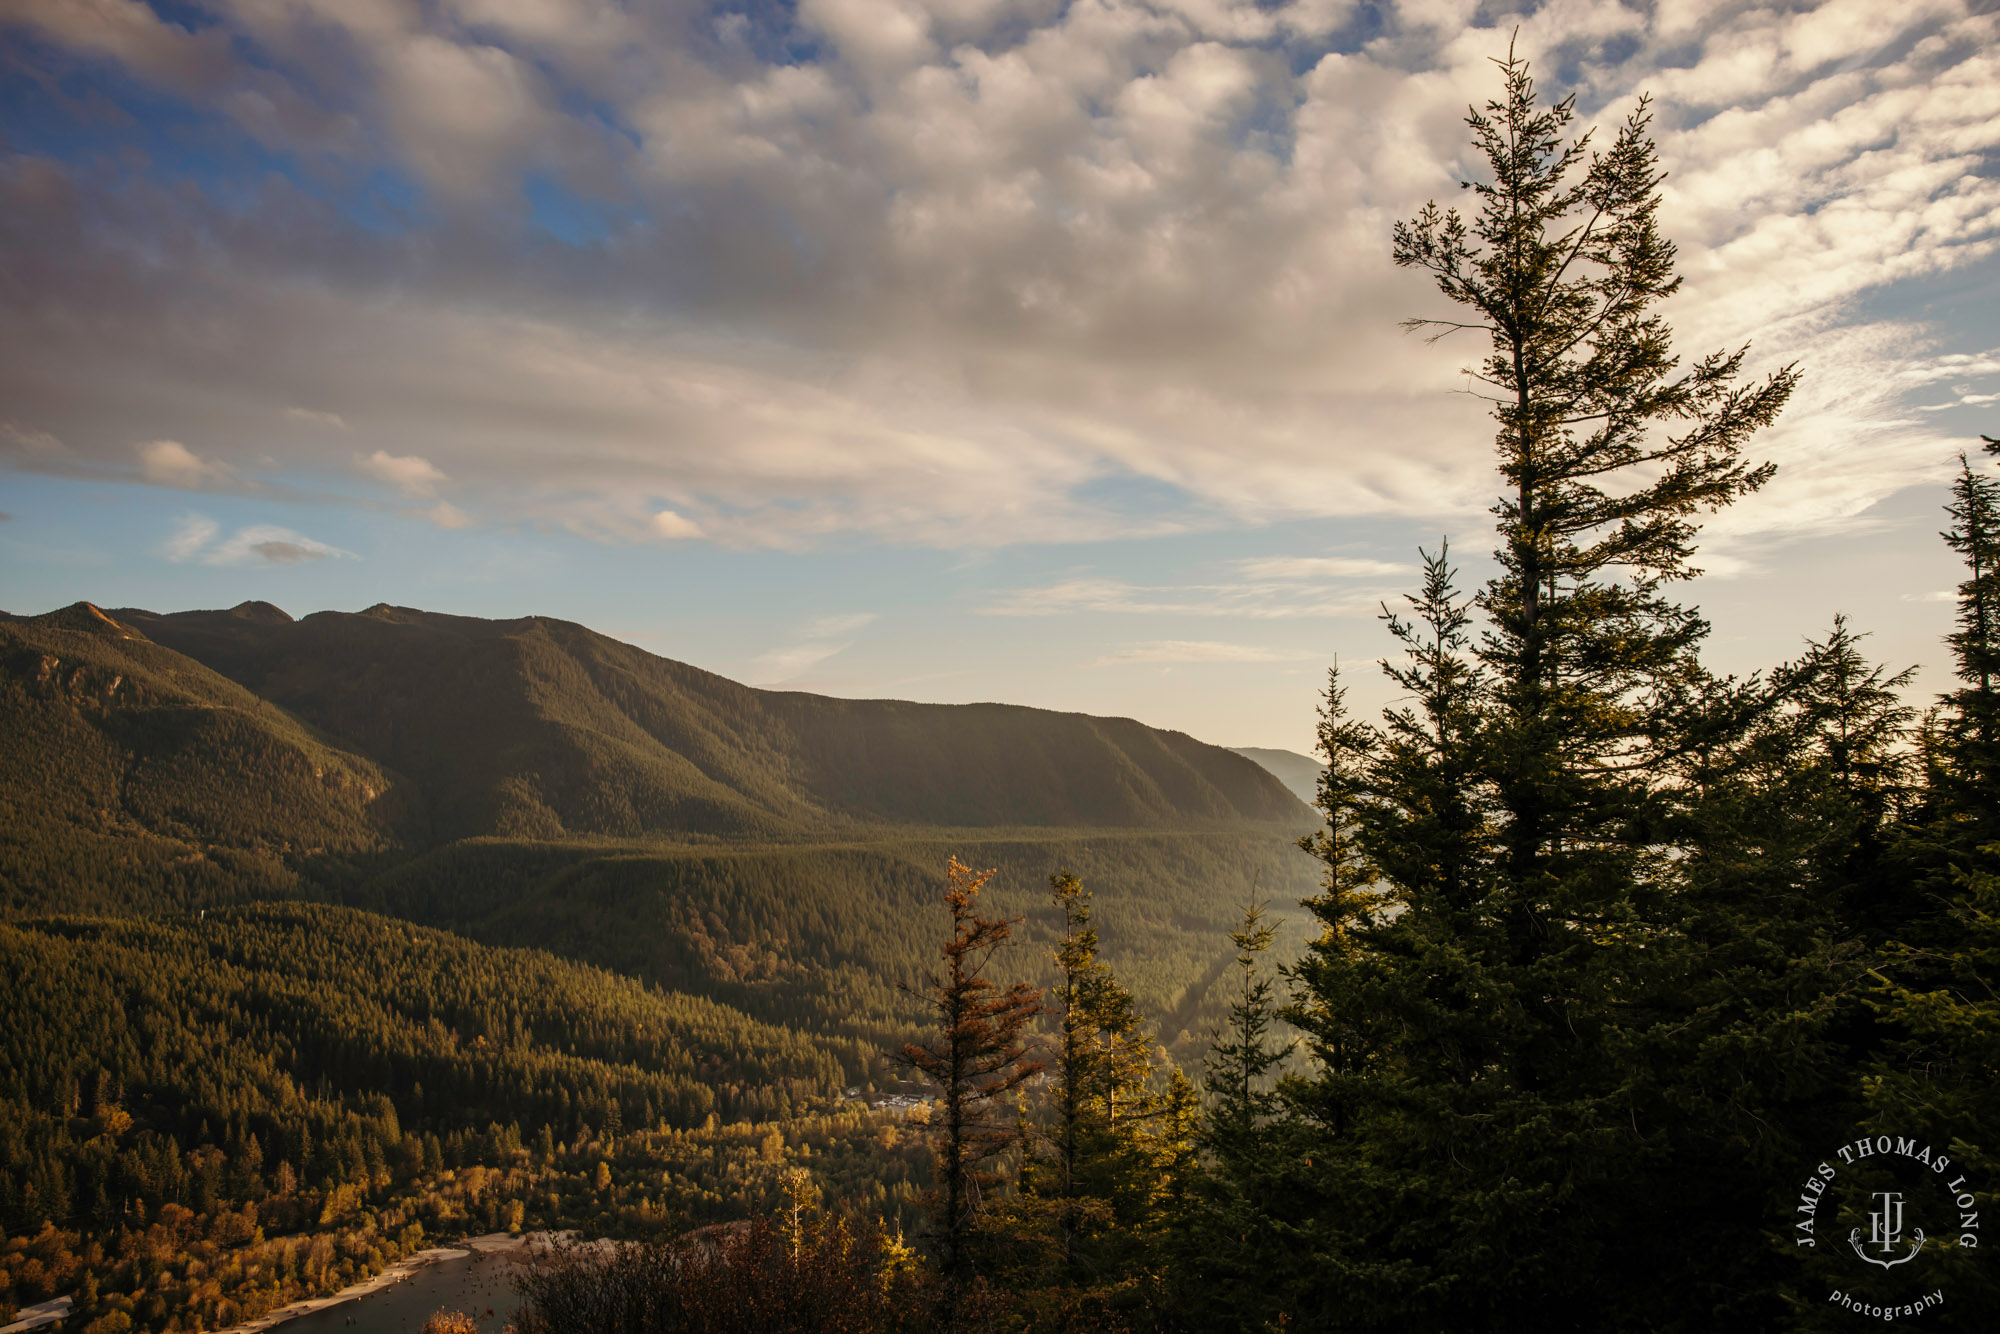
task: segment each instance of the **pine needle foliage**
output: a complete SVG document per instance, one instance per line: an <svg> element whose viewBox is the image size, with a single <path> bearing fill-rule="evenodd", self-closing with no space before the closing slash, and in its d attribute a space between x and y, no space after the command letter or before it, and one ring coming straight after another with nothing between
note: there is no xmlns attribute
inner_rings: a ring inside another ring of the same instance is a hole
<svg viewBox="0 0 2000 1334"><path fill-rule="evenodd" d="M1943 742L1950 756L1938 771L1940 793L1953 822L1962 825L1961 840L1968 847L2000 838L2000 812L1992 798L2000 789L2000 479L1962 454L1947 510L1953 526L1940 535L1966 564L1966 578L1958 585L1956 628L1946 641L1953 653L1961 687L1947 696ZM1988 454L2000 453L2000 440L1982 437Z"/></svg>
<svg viewBox="0 0 2000 1334"><path fill-rule="evenodd" d="M1078 878L1064 870L1050 877L1051 899L1062 915L1062 930L1052 954L1058 973L1050 995L1056 1020L1047 1100L1053 1121L1027 1181L1052 1205L1057 1261L1066 1278L1077 1281L1090 1267L1089 1238L1115 1225L1122 1159L1128 1156L1135 1127L1151 1113L1148 1083L1152 1064L1132 997L1098 955L1098 935L1091 923L1091 895Z"/></svg>
<svg viewBox="0 0 2000 1334"><path fill-rule="evenodd" d="M1694 770L1740 752L1763 703L1710 676L1698 658L1707 623L1668 592L1689 577L1700 518L1762 488L1773 468L1744 458L1744 444L1777 417L1797 381L1792 368L1746 382L1747 347L1681 364L1659 304L1678 291L1674 248L1658 228L1662 175L1643 98L1602 149L1572 134L1574 99L1542 105L1524 59L1501 59L1502 94L1466 118L1486 176L1470 183L1472 213L1429 205L1393 233L1396 263L1425 272L1462 314L1408 322L1431 335L1483 333L1487 351L1467 374L1496 421L1498 573L1469 599L1457 589L1447 547L1425 556L1422 589L1384 618L1405 655L1386 669L1406 698L1374 728L1349 720L1336 676L1322 717L1324 831L1305 845L1324 863L1320 936L1299 966L1291 1017L1307 1032L1319 1068L1284 1090L1311 1147L1299 1149L1298 1189L1328 1202L1297 1224L1296 1244L1332 1265L1277 1299L1286 1318L1313 1327L1474 1325L1486 1329L1547 1328L1556 1293L1579 1327L1615 1328L1636 1317L1660 1276L1638 1239L1668 1201L1633 1180L1685 1171L1689 1150L1676 1128L1712 1115L1709 1092L1656 1067L1690 1025L1681 999L1690 965L1678 933L1705 800Z"/></svg>
<svg viewBox="0 0 2000 1334"><path fill-rule="evenodd" d="M973 1266L972 1241L986 1195L1005 1180L995 1161L1020 1145L1018 1128L1006 1105L1007 1097L1044 1067L1026 1052L1024 1032L1042 1010L1039 992L1024 981L1002 988L985 975L994 953L1009 941L1014 921L979 915L977 897L995 872L975 872L952 856L943 901L951 916L951 933L940 948L944 967L929 974L919 992L931 1012L931 1037L902 1046L900 1060L926 1077L936 1089L939 1110L933 1118L936 1163L931 1209L933 1239L942 1269L955 1280L969 1275Z"/></svg>

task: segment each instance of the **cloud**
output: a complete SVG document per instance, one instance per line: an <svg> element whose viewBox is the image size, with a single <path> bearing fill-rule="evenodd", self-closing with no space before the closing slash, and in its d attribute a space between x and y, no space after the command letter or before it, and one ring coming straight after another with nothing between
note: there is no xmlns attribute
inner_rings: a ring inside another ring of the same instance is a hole
<svg viewBox="0 0 2000 1334"><path fill-rule="evenodd" d="M1903 593L1900 600L1908 602L1925 603L1936 603L1955 602L1959 596L1956 592L1948 590L1938 590L1920 593Z"/></svg>
<svg viewBox="0 0 2000 1334"><path fill-rule="evenodd" d="M232 471L227 465L212 459L202 459L177 440L160 439L139 445L138 452L145 478L155 484L196 490L229 479Z"/></svg>
<svg viewBox="0 0 2000 1334"><path fill-rule="evenodd" d="M437 527L448 530L462 529L471 526L472 520L465 512L449 502L439 501L438 503L421 511L422 515Z"/></svg>
<svg viewBox="0 0 2000 1334"><path fill-rule="evenodd" d="M168 560L178 563L191 559L217 536L221 527L213 519L199 515L187 515L177 520L174 532L162 545L161 552Z"/></svg>
<svg viewBox="0 0 2000 1334"><path fill-rule="evenodd" d="M876 619L875 613L855 613L817 618L806 625L793 643L764 653L752 661L747 679L752 684L778 684L792 680L853 645L856 633Z"/></svg>
<svg viewBox="0 0 2000 1334"><path fill-rule="evenodd" d="M433 495L438 484L447 480L446 474L425 458L417 456L396 456L379 449L368 455L356 457L357 466L370 475L399 489L406 495L421 498Z"/></svg>
<svg viewBox="0 0 2000 1334"><path fill-rule="evenodd" d="M980 613L1001 616L1032 616L1084 613L1220 617L1237 616L1253 619L1283 619L1373 614L1378 608L1374 599L1328 598L1326 590L1290 585L1262 584L1227 584L1148 587L1117 580L1078 577L1035 588L1007 590Z"/></svg>
<svg viewBox="0 0 2000 1334"><path fill-rule="evenodd" d="M1365 558L1339 557L1267 557L1239 560L1236 565L1246 578L1262 580L1307 580L1329 578L1404 576L1414 573L1416 568L1408 564Z"/></svg>
<svg viewBox="0 0 2000 1334"><path fill-rule="evenodd" d="M218 565L251 563L258 561L275 564L291 564L330 558L353 558L353 553L320 542L288 529L269 525L257 525L241 529L202 557L206 563Z"/></svg>
<svg viewBox="0 0 2000 1334"><path fill-rule="evenodd" d="M105 62L196 109L207 163L287 161L288 169L195 184L111 166L133 135L109 119L72 126L92 148L65 162L17 151L0 161L0 241L24 277L0 295L0 402L68 446L66 466L98 476L129 465L130 441L162 435L202 446L147 473L172 486L218 485L272 455L287 476L333 475L353 466L335 414L277 403L368 404L368 424L434 474L370 475L425 498L449 475L482 479L482 518L552 523L618 541L659 541L662 503L717 544L802 549L847 536L950 547L1183 532L1327 515L1476 515L1491 494L1490 423L1458 387L1470 340L1429 345L1394 333L1396 320L1447 308L1389 257L1389 227L1470 172L1462 120L1515 26L1552 95L1569 74L1587 119L1613 120L1650 87L1669 181L1662 218L1688 283L1667 309L1686 356L1753 337L1759 370L1798 358L1810 378L1783 430L1752 446L1785 470L1727 531L1740 550L1854 516L1920 476L1943 439L1909 395L1988 374L1995 354L1869 314L1868 299L1905 282L1961 286L2000 259L2000 17L1973 3L1651 6L1568 0L1515 14L1473 4L1102 0L809 0L788 19L575 1L210 6L195 32L134 1L22 0L5 21L38 33L48 89ZM580 244L548 245L552 213L592 220ZM1122 491L1181 498L1153 509L1117 502Z"/></svg>
<svg viewBox="0 0 2000 1334"><path fill-rule="evenodd" d="M2000 348L1980 354L1947 354L1924 359L1897 369L1897 380L1910 385L1926 385L1939 382L2000 375Z"/></svg>
<svg viewBox="0 0 2000 1334"><path fill-rule="evenodd" d="M1276 662L1304 660L1314 655L1254 646L1211 641L1149 641L1129 644L1117 650L1085 662L1084 666L1106 666L1137 662L1158 663L1232 662Z"/></svg>
<svg viewBox="0 0 2000 1334"><path fill-rule="evenodd" d="M50 433L10 421L0 421L0 438L30 456L38 455L47 456L63 454L64 450L62 443Z"/></svg>
<svg viewBox="0 0 2000 1334"><path fill-rule="evenodd" d="M704 531L700 524L671 510L661 510L652 517L650 524L653 532L660 537L670 540L687 540L704 537Z"/></svg>
<svg viewBox="0 0 2000 1334"><path fill-rule="evenodd" d="M1988 394L1975 394L1965 393L1946 403L1920 405L1919 410L1927 412L1943 411L1958 407L1973 406L1984 406L2000 402L2000 393Z"/></svg>
<svg viewBox="0 0 2000 1334"><path fill-rule="evenodd" d="M160 548L161 555L176 564L198 559L204 564L218 566L262 563L284 565L331 558L352 558L354 554L275 525L249 525L218 542L222 527L213 519L203 515L187 515L178 520L174 531Z"/></svg>

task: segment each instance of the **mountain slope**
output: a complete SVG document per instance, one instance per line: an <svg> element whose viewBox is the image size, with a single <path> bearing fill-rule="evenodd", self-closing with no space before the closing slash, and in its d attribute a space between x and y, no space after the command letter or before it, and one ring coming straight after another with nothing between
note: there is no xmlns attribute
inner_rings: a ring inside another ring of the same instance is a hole
<svg viewBox="0 0 2000 1334"><path fill-rule="evenodd" d="M303 858L334 861L380 853L401 843L420 820L391 775L371 760L329 743L310 728L236 684L86 603L44 616L0 621L0 902L13 911L52 906L74 911L123 911L240 897L243 886L281 889L297 883L291 864Z"/></svg>
<svg viewBox="0 0 2000 1334"><path fill-rule="evenodd" d="M1292 793L1309 806L1316 801L1319 778L1326 765L1321 760L1284 749L1249 747L1232 748L1233 753L1249 759L1258 764L1280 780Z"/></svg>
<svg viewBox="0 0 2000 1334"><path fill-rule="evenodd" d="M1263 769L1223 749L1133 722L994 704L930 705L756 690L554 619L491 621L381 606L359 614L323 612L296 621L255 603L229 612L115 613L157 641L197 660L414 781L432 817L431 842L487 835L511 837L707 835L739 839L855 824L1174 827L1197 822L1296 821L1306 814Z"/></svg>
<svg viewBox="0 0 2000 1334"><path fill-rule="evenodd" d="M1058 869L1073 871L1091 889L1104 952L1169 1045L1186 1029L1197 1037L1227 1006L1212 990L1246 897L1255 893L1283 922L1281 957L1304 940L1312 920L1294 906L1316 890L1315 863L1296 850L1285 830L1246 825L1233 831L910 829L851 839L736 847L585 843L527 845L497 840L463 841L397 867L356 889L358 906L443 928L489 944L542 947L674 990L709 996L754 1016L892 1047L921 1016L923 1007L898 988L931 964L947 923L938 894L948 857L999 871L982 900L985 911L1021 920L1003 967L1039 983L1047 982L1057 923L1048 900L1048 877Z"/></svg>
<svg viewBox="0 0 2000 1334"><path fill-rule="evenodd" d="M537 945L665 987L711 996L766 1021L873 1044L895 1040L917 1013L897 985L915 978L935 944L937 886L949 856L1000 869L991 909L1027 919L1021 972L1041 972L1047 876L1067 867L1092 885L1107 949L1169 1042L1214 1018L1213 966L1240 905L1252 893L1283 906L1312 891L1311 863L1291 845L1314 816L1252 759L1135 722L992 704L941 706L755 690L556 620L486 621L389 608L292 618L266 603L170 615L81 605L0 628L0 914L144 914L271 898L322 898L449 930L491 945Z"/></svg>

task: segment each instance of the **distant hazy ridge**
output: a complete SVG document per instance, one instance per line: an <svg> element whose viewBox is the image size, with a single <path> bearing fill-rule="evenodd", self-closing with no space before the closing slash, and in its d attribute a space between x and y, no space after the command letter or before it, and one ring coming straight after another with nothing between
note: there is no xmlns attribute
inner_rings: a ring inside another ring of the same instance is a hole
<svg viewBox="0 0 2000 1334"><path fill-rule="evenodd" d="M1252 747L1233 748L1234 753L1251 759L1275 776L1304 803L1311 805L1317 800L1319 779L1325 768L1323 761L1288 750Z"/></svg>

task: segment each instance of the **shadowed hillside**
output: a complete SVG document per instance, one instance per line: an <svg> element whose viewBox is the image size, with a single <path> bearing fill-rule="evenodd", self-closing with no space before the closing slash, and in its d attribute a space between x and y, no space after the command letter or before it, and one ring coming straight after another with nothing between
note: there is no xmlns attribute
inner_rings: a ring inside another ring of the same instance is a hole
<svg viewBox="0 0 2000 1334"><path fill-rule="evenodd" d="M1178 827L1191 822L1311 820L1264 769L1228 751L1134 722L1000 705L929 705L762 691L640 651L571 623L541 618L495 622L380 606L359 614L322 612L296 622L265 603L223 612L115 613L156 641L196 660L415 782L433 821L429 842L488 835L547 839L569 834L757 837L847 825Z"/></svg>
<svg viewBox="0 0 2000 1334"><path fill-rule="evenodd" d="M1312 863L1292 846L1314 818L1269 771L1244 756L1135 722L993 704L942 706L755 690L556 620L489 621L390 608L293 618L265 603L162 615L79 605L41 617L0 621L0 892L6 914L147 914L269 898L326 898L504 945L540 946L678 991L711 996L764 1020L877 1044L897 1038L916 1015L903 992L935 947L938 880L949 855L998 869L993 906L1028 919L1023 938L1043 945L1047 876L1062 867L1084 876L1097 892L1105 943L1166 1041L1202 1033L1221 1003L1211 992L1240 903L1254 891L1284 911L1313 888ZM1032 976L1047 962L1038 946L1017 965Z"/></svg>
<svg viewBox="0 0 2000 1334"><path fill-rule="evenodd" d="M328 869L402 845L423 822L409 790L376 763L330 743L282 709L86 603L44 616L0 621L0 900L10 910L56 907L70 911L116 911L182 906L295 888L297 864L311 859Z"/></svg>
<svg viewBox="0 0 2000 1334"><path fill-rule="evenodd" d="M483 621L388 608L294 619L265 603L165 616L81 605L0 623L0 956L13 1042L0 1041L0 1228L43 1249L0 1272L0 1304L47 1296L82 1265L148 1329L186 1310L217 1326L280 1296L256 1266L342 1249L374 1266L451 1230L570 1225L635 1233L769 1209L780 1172L796 1162L885 1217L916 1218L923 1141L843 1092L910 1090L886 1055L923 1027L919 984L950 925L938 894L949 857L998 870L983 906L1018 923L995 974L1049 983L1060 919L1047 900L1050 873L1070 869L1092 886L1103 949L1143 1013L1146 1036L1192 1064L1228 1013L1231 929L1253 895L1286 918L1276 958L1297 956L1316 867L1293 843L1314 819L1277 778L1246 757L1134 722L992 704L940 706L754 690L556 620ZM120 1260L91 1239L136 1225L261 1257L244 1269L186 1269L128 1299ZM340 1287L365 1265L283 1271L287 1295Z"/></svg>

